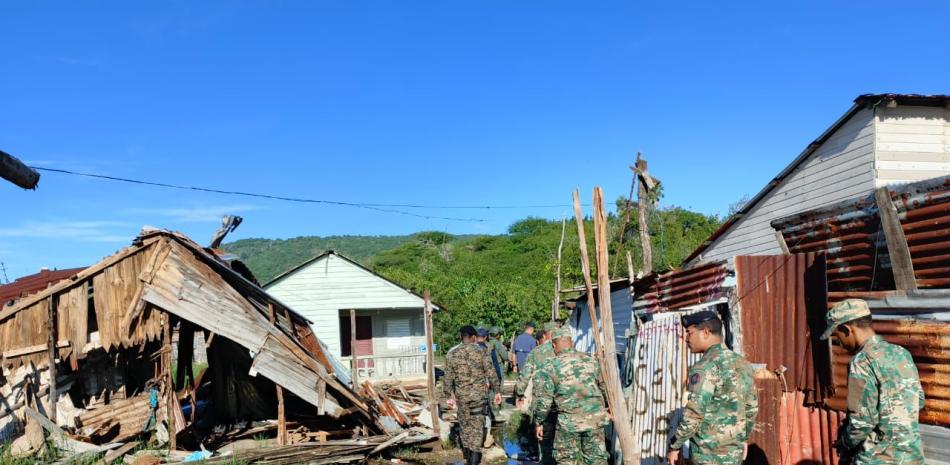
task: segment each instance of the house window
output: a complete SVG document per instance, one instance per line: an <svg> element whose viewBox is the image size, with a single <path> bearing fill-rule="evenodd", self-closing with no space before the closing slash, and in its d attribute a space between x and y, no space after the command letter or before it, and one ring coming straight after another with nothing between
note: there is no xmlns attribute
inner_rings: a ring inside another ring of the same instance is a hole
<svg viewBox="0 0 950 465"><path fill-rule="evenodd" d="M386 331L387 345L387 349L399 349L408 348L411 344L411 324L409 318L391 318L386 320L385 327Z"/></svg>

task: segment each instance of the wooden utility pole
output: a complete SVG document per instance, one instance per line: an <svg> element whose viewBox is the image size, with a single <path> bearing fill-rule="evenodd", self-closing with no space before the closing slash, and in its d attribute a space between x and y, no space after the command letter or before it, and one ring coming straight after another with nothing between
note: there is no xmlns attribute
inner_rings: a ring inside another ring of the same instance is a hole
<svg viewBox="0 0 950 465"><path fill-rule="evenodd" d="M558 321L560 314L559 315L561 281L561 263L562 251L565 237L566 227L566 217L562 221L562 231L557 253L556 270L556 280L554 294L554 298L552 304L552 321Z"/></svg>
<svg viewBox="0 0 950 465"><path fill-rule="evenodd" d="M624 465L638 464L639 460L634 441L632 426L622 392L622 387L619 377L619 368L616 355L616 341L613 326L608 258L609 252L609 240L607 234L607 220L601 188L597 187L593 193L595 237L598 277L598 297L601 319L603 323L604 357L606 375L604 380L607 389L608 403L623 455Z"/></svg>
<svg viewBox="0 0 950 465"><path fill-rule="evenodd" d="M358 370L357 347L356 313L355 309L350 309L351 337L351 369L352 387L354 391L358 391Z"/></svg>
<svg viewBox="0 0 950 465"><path fill-rule="evenodd" d="M589 314L591 319L592 333L595 342L596 354L601 368L601 372L605 375L604 354L604 346L601 336L599 321L596 311L596 305L591 278L590 263L588 252L582 212L579 196L579 192L575 190L573 196L575 216L578 230L579 248L581 259L581 266L585 284Z"/></svg>
<svg viewBox="0 0 950 465"><path fill-rule="evenodd" d="M287 445L288 439L288 434L286 420L285 402L283 388L281 385L275 383L275 387L278 404L278 409L277 413L278 417L278 428L277 441L278 445ZM276 312L273 303L268 303L269 315L269 322L277 328Z"/></svg>
<svg viewBox="0 0 950 465"><path fill-rule="evenodd" d="M652 246L650 240L648 220L648 210L650 202L647 182L648 178L647 169L647 163L638 151L637 160L634 170L639 181L637 184L639 231L643 253L643 273L648 274L652 273Z"/></svg>
<svg viewBox="0 0 950 465"><path fill-rule="evenodd" d="M35 189L41 176L36 171L28 167L15 157L5 152L0 151L0 177L24 189Z"/></svg>
<svg viewBox="0 0 950 465"><path fill-rule="evenodd" d="M431 296L429 291L425 289L424 296L424 319L426 343L427 389L429 400L429 406L434 433L436 437L440 437L440 428L438 411L439 407L438 399L436 394L434 364L433 335Z"/></svg>
<svg viewBox="0 0 950 465"><path fill-rule="evenodd" d="M56 349L58 335L57 334L57 310L58 298L56 294L52 294L48 299L48 320L49 324L48 339L48 355L49 373L50 379L49 384L50 388L49 397L49 417L55 424L57 421L57 403L58 399L57 388Z"/></svg>

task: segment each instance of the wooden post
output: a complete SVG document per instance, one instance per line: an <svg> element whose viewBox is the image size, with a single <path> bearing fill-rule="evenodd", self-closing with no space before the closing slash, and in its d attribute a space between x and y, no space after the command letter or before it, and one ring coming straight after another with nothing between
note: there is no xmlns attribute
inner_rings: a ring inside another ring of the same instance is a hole
<svg viewBox="0 0 950 465"><path fill-rule="evenodd" d="M903 230L900 223L896 209L892 201L887 187L881 187L874 192L882 228L884 232L895 282L897 290L916 290L917 286L913 266L912 259Z"/></svg>
<svg viewBox="0 0 950 465"><path fill-rule="evenodd" d="M438 409L439 405L436 391L434 365L433 334L432 309L431 304L431 296L429 291L425 289L424 296L424 322L426 342L427 388L429 400L429 406L434 433L436 437L440 437L440 429Z"/></svg>
<svg viewBox="0 0 950 465"><path fill-rule="evenodd" d="M277 441L278 445L287 445L288 435L286 420L285 404L283 387L275 383L275 387L278 404L277 414L278 416L278 430ZM277 323L275 309L273 303L268 303L269 315L269 322L276 327Z"/></svg>
<svg viewBox="0 0 950 465"><path fill-rule="evenodd" d="M638 211L639 231L643 253L643 273L648 274L652 273L652 246L650 240L648 218L649 197L648 190L644 177L647 171L647 161L641 158L641 154L638 151L636 167L638 178Z"/></svg>
<svg viewBox="0 0 950 465"><path fill-rule="evenodd" d="M48 337L48 355L49 373L50 379L49 384L50 388L49 395L49 412L48 410L49 418L55 423L57 420L57 399L58 401L57 386L56 349L58 324L57 319L57 311L58 299L56 294L51 294L48 299L48 320L49 324ZM77 351L82 349L73 349Z"/></svg>
<svg viewBox="0 0 950 465"><path fill-rule="evenodd" d="M557 253L556 270L556 280L554 293L554 297L552 305L552 321L558 321L560 314L559 310L560 302L561 278L561 260L566 228L566 217L562 221L562 231Z"/></svg>
<svg viewBox="0 0 950 465"><path fill-rule="evenodd" d="M178 408L178 402L175 390L171 371L172 359L171 332L171 315L167 312L163 312L163 347L162 356L163 364L162 368L165 381L166 411L166 420L168 425L169 445L169 450L176 450L177 446L177 429L175 408Z"/></svg>
<svg viewBox="0 0 950 465"><path fill-rule="evenodd" d="M607 220L604 207L602 190L598 187L594 191L594 215L595 237L598 277L598 298L601 318L603 323L604 356L606 376L604 380L606 387L609 407L623 454L623 461L625 465L639 464L639 458L633 435L631 423L622 391L616 354L616 342L613 325L612 314L608 257L609 253L609 244L607 234Z"/></svg>
<svg viewBox="0 0 950 465"><path fill-rule="evenodd" d="M790 251L782 233L780 230L775 230L775 234L776 240L784 256L785 255L790 255Z"/></svg>
<svg viewBox="0 0 950 465"><path fill-rule="evenodd" d="M41 176L38 173L24 164L17 158L0 150L0 177L1 177L24 189L35 189Z"/></svg>
<svg viewBox="0 0 950 465"><path fill-rule="evenodd" d="M354 391L357 391L359 386L358 379L358 370L357 347L356 313L355 309L350 309L351 337L351 370L352 386Z"/></svg>
<svg viewBox="0 0 950 465"><path fill-rule="evenodd" d="M587 246L580 200L578 191L575 190L573 197L576 223L577 223L582 272L583 273L587 297L588 308L591 320L592 329L592 333L595 343L597 353L596 355L600 363L602 374L604 373L604 347L601 338L600 329L596 309L596 304L593 291L590 268L590 263Z"/></svg>

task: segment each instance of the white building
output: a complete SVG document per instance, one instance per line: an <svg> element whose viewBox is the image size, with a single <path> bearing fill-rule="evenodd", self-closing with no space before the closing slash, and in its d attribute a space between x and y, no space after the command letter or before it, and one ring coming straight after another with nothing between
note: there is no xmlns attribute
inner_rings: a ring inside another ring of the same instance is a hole
<svg viewBox="0 0 950 465"><path fill-rule="evenodd" d="M359 377L364 378L377 378L425 376L425 356L424 301L422 297L375 273L354 261L330 250L278 276L264 286L267 291L311 321L312 328L317 337L326 344L330 352L345 363L352 363L350 310L356 310L356 353L359 360Z"/></svg>
<svg viewBox="0 0 950 465"><path fill-rule="evenodd" d="M723 226L686 259L687 264L716 260L730 259L737 255L766 255L783 253L770 222L774 220L869 194L877 187L929 179L950 174L950 95L865 94L856 98L853 106L812 143L738 212L727 220Z"/></svg>

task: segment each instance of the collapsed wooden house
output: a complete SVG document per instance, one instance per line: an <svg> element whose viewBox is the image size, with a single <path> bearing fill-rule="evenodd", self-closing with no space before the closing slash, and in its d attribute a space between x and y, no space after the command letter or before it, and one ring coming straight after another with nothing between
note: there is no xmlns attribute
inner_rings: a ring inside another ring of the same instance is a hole
<svg viewBox="0 0 950 465"><path fill-rule="evenodd" d="M305 319L259 288L248 275L180 234L159 230L144 230L130 246L63 281L0 310L0 440L20 434L27 409L38 411L76 438L98 444L121 441L165 428L170 449L212 444L215 438L235 438L234 427L254 421L277 420L256 429L275 433L277 445L289 443L288 427L313 434L296 435L303 438L352 437L393 433L372 403L366 402L337 377L335 365ZM195 334L203 335L208 359L208 368L196 376L191 371ZM177 360L172 361L172 332L177 331Z"/></svg>

